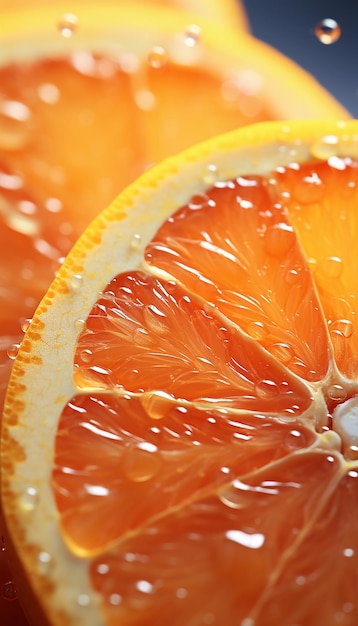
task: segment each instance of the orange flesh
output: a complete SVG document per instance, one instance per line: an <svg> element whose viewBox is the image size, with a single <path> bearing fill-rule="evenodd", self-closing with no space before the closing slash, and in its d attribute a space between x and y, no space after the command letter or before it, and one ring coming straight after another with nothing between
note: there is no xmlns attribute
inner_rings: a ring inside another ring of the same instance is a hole
<svg viewBox="0 0 358 626"><path fill-rule="evenodd" d="M125 55L119 58L97 57L82 51L67 59L46 59L30 64L13 64L0 69L0 262L2 269L0 288L0 333L2 337L0 348L0 404L3 397L10 369L7 349L22 340L20 324L31 316L54 276L60 258L66 255L92 218L110 203L120 190L148 166L203 139L248 123L275 117L259 96L248 96L237 87L227 95L223 78L197 67L183 67L166 60L160 68L144 62L135 70L136 57Z"/></svg>
<svg viewBox="0 0 358 626"><path fill-rule="evenodd" d="M357 393L355 313L357 250L355 246L358 164L349 160L334 159L280 168L269 176L245 177L216 185L202 197L195 197L165 222L146 249L143 268L114 278L98 299L78 340L73 374L80 391L65 408L58 427L53 485L64 535L74 553L89 557L91 582L103 599L103 610L107 626L196 625L292 626L353 625L358 622L358 525L358 475L352 449L340 449L336 440L325 436L334 422L334 407Z"/></svg>

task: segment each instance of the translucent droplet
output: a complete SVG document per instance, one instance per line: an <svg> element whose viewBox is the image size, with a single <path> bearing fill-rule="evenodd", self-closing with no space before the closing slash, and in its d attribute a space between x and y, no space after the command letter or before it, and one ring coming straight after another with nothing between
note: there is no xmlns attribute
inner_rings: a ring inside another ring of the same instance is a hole
<svg viewBox="0 0 358 626"><path fill-rule="evenodd" d="M344 556L348 558L350 558L354 556L355 554L355 552L353 548L345 548L343 552Z"/></svg>
<svg viewBox="0 0 358 626"><path fill-rule="evenodd" d="M199 43L201 35L201 27L196 24L190 24L186 29L184 34L185 40L185 45L189 47L194 47Z"/></svg>
<svg viewBox="0 0 358 626"><path fill-rule="evenodd" d="M0 100L0 149L8 151L14 151L22 149L28 144L32 136L32 132L31 113L29 108L22 103L17 101L6 100L2 102Z"/></svg>
<svg viewBox="0 0 358 626"><path fill-rule="evenodd" d="M338 23L334 19L330 18L325 18L318 23L315 28L315 34L318 40L325 45L329 45L336 42L340 38L341 34L341 29Z"/></svg>
<svg viewBox="0 0 358 626"><path fill-rule="evenodd" d="M71 290L72 291L77 291L82 287L83 281L83 276L80 274L73 274L69 279L68 283Z"/></svg>
<svg viewBox="0 0 358 626"><path fill-rule="evenodd" d="M84 607L89 605L90 603L90 598L88 594L83 593L78 595L77 600L78 605Z"/></svg>
<svg viewBox="0 0 358 626"><path fill-rule="evenodd" d="M256 395L260 398L268 399L277 397L280 393L278 385L273 381L268 379L264 379L255 384L255 391Z"/></svg>
<svg viewBox="0 0 358 626"><path fill-rule="evenodd" d="M2 585L1 590L1 595L4 599L8 601L12 601L17 599L17 593L16 588L14 582L10 580L11 581L7 581Z"/></svg>
<svg viewBox="0 0 358 626"><path fill-rule="evenodd" d="M128 447L123 454L122 459L122 466L124 475L130 480L134 482L145 482L151 479L157 475L162 465L162 460L157 447L147 442L142 442L135 446Z"/></svg>
<svg viewBox="0 0 358 626"><path fill-rule="evenodd" d="M340 402L345 400L347 397L347 393L343 386L338 384L333 384L328 388L327 393L328 398L331 400Z"/></svg>
<svg viewBox="0 0 358 626"><path fill-rule="evenodd" d="M39 99L47 104L55 104L59 101L60 95L60 91L58 87L54 84L50 83L42 83L38 88L38 93Z"/></svg>
<svg viewBox="0 0 358 626"><path fill-rule="evenodd" d="M81 319L77 319L76 321L75 319L74 325L77 332L82 332L85 326L85 320Z"/></svg>
<svg viewBox="0 0 358 626"><path fill-rule="evenodd" d="M75 33L78 26L78 18L75 14L71 13L65 13L60 20L58 24L58 28L62 37L67 38L71 38Z"/></svg>
<svg viewBox="0 0 358 626"><path fill-rule="evenodd" d="M339 140L337 136L332 135L328 135L317 140L312 144L311 149L311 153L314 158L325 160L331 157L336 155L338 150L339 144Z"/></svg>
<svg viewBox="0 0 358 626"><path fill-rule="evenodd" d="M268 329L264 323L259 321L254 321L249 324L247 329L247 333L254 339L259 340L263 339L269 333Z"/></svg>
<svg viewBox="0 0 358 626"><path fill-rule="evenodd" d="M54 213L59 213L62 209L63 206L61 200L55 197L51 197L53 198L48 198L45 202L45 207L49 212Z"/></svg>
<svg viewBox="0 0 358 626"><path fill-rule="evenodd" d="M294 357L295 353L292 346L289 343L279 342L271 345L271 352L277 359L283 363L287 363Z"/></svg>
<svg viewBox="0 0 358 626"><path fill-rule="evenodd" d="M350 320L346 319L339 319L335 321L330 325L330 330L337 330L341 332L344 336L346 338L348 338L352 336L354 329L353 323Z"/></svg>
<svg viewBox="0 0 358 626"><path fill-rule="evenodd" d="M341 258L336 256L332 256L324 259L320 260L317 267L317 271L322 274L327 278L332 279L338 279L342 274L344 268L344 264Z"/></svg>
<svg viewBox="0 0 358 626"><path fill-rule="evenodd" d="M82 362L87 364L91 362L93 359L93 352L89 349L82 349L80 353L80 358Z"/></svg>
<svg viewBox="0 0 358 626"><path fill-rule="evenodd" d="M166 64L168 60L168 56L166 50L161 46L157 45L152 48L148 55L148 62L151 67L155 69L158 69L162 67Z"/></svg>
<svg viewBox="0 0 358 626"><path fill-rule="evenodd" d="M108 599L110 604L113 606L119 606L122 602L122 597L120 594L116 593L112 593L109 597Z"/></svg>
<svg viewBox="0 0 358 626"><path fill-rule="evenodd" d="M18 351L19 353L20 344L13 344L7 348L7 354L10 359L13 360L17 357Z"/></svg>
<svg viewBox="0 0 358 626"><path fill-rule="evenodd" d="M140 398L141 403L150 418L155 420L159 420L165 417L170 409L172 409L173 405L173 401L172 397L168 394L162 391L156 391L151 393L144 393Z"/></svg>
<svg viewBox="0 0 358 626"><path fill-rule="evenodd" d="M23 510L28 511L33 511L35 508L38 502L39 497L38 494L37 489L33 487L28 487L22 494L20 498L20 503Z"/></svg>
<svg viewBox="0 0 358 626"><path fill-rule="evenodd" d="M132 250L139 250L141 246L142 240L141 235L137 233L132 236L130 247L131 245Z"/></svg>
<svg viewBox="0 0 358 626"><path fill-rule="evenodd" d="M265 243L265 250L270 256L277 257L285 255L292 247L295 241L295 235L292 226L283 222L281 222L269 227L266 232L264 241Z"/></svg>
<svg viewBox="0 0 358 626"><path fill-rule="evenodd" d="M204 183L208 185L213 185L216 181L218 177L218 173L217 166L213 164L210 164L207 166L207 170L203 178Z"/></svg>
<svg viewBox="0 0 358 626"><path fill-rule="evenodd" d="M156 104L156 98L153 92L146 89L136 91L134 99L138 108L144 111L149 111L153 110Z"/></svg>
<svg viewBox="0 0 358 626"><path fill-rule="evenodd" d="M287 284L292 285L297 283L299 279L300 273L300 268L292 268L287 271L285 275L285 280Z"/></svg>
<svg viewBox="0 0 358 626"><path fill-rule="evenodd" d="M187 589L183 587L179 587L178 589L177 587L175 594L177 598L182 599L186 598L188 595L188 591Z"/></svg>

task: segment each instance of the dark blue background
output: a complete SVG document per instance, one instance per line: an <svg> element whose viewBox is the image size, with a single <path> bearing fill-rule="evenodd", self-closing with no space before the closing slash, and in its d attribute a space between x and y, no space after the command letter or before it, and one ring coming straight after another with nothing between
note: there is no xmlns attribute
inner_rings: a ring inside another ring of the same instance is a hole
<svg viewBox="0 0 358 626"><path fill-rule="evenodd" d="M250 21L252 34L274 46L310 72L347 108L354 117L358 118L358 0L242 0ZM316 24L325 18L333 18L341 25L341 37L337 42L330 45L325 45L319 42L314 33Z"/></svg>

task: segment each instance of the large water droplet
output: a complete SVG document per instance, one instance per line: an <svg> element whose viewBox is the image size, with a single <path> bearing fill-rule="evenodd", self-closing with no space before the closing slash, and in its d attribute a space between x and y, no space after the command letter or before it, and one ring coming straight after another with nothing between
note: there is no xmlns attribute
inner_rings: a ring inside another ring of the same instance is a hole
<svg viewBox="0 0 358 626"><path fill-rule="evenodd" d="M71 38L75 33L78 26L78 18L75 14L71 13L65 13L61 18L58 24L58 28L62 37L67 38Z"/></svg>
<svg viewBox="0 0 358 626"><path fill-rule="evenodd" d="M83 276L80 274L74 274L69 278L68 283L69 287L71 291L77 291L82 287L83 281Z"/></svg>
<svg viewBox="0 0 358 626"><path fill-rule="evenodd" d="M247 333L254 339L258 340L262 340L267 335L269 331L268 329L263 322L258 321L254 321L249 324L247 328Z"/></svg>
<svg viewBox="0 0 358 626"><path fill-rule="evenodd" d="M20 344L13 344L7 348L7 354L10 359L13 360L15 359L17 355L19 350Z"/></svg>
<svg viewBox="0 0 358 626"><path fill-rule="evenodd" d="M156 391L149 393L144 393L140 398L141 403L150 418L155 420L159 420L165 417L170 409L173 407L173 400L170 395L163 391Z"/></svg>
<svg viewBox="0 0 358 626"><path fill-rule="evenodd" d="M268 399L277 397L280 393L278 385L273 381L268 379L264 379L255 384L255 390L256 394L259 398Z"/></svg>
<svg viewBox="0 0 358 626"><path fill-rule="evenodd" d="M353 324L350 320L346 319L338 319L333 322L330 326L330 330L337 330L341 332L344 336L346 338L350 338L354 331L354 327Z"/></svg>
<svg viewBox="0 0 358 626"><path fill-rule="evenodd" d="M341 258L337 256L332 256L324 259L320 260L317 266L317 271L323 274L326 278L333 279L338 279L341 275L343 271L344 264Z"/></svg>
<svg viewBox="0 0 358 626"><path fill-rule="evenodd" d="M314 141L311 147L311 153L313 157L324 160L336 155L339 147L339 140L337 136L333 135L328 135L318 139Z"/></svg>
<svg viewBox="0 0 358 626"><path fill-rule="evenodd" d="M340 38L341 34L341 29L338 23L334 19L330 18L325 18L318 23L315 28L315 34L318 40L325 45L329 45L336 42Z"/></svg>
<svg viewBox="0 0 358 626"><path fill-rule="evenodd" d="M26 511L33 511L37 505L39 497L37 489L33 487L29 487L21 494L20 501L21 507Z"/></svg>
<svg viewBox="0 0 358 626"><path fill-rule="evenodd" d="M159 471L162 464L162 460L157 447L149 442L143 442L133 447L131 446L126 449L122 457L122 466L124 475L130 480L134 482L144 482L149 480L156 476Z"/></svg>
<svg viewBox="0 0 358 626"><path fill-rule="evenodd" d="M144 312L143 314L145 322L149 330L158 335L165 335L168 330L166 323L166 315L156 307L153 305L149 305L144 308Z"/></svg>
<svg viewBox="0 0 358 626"><path fill-rule="evenodd" d="M293 348L290 344L283 342L278 342L271 345L271 352L277 359L283 363L287 363L294 357L295 353Z"/></svg>
<svg viewBox="0 0 358 626"><path fill-rule="evenodd" d="M343 386L338 384L333 384L328 388L327 393L328 398L333 401L337 401L340 402L345 400L347 396L347 393Z"/></svg>
<svg viewBox="0 0 358 626"><path fill-rule="evenodd" d="M17 593L14 582L10 580L11 581L7 581L2 585L1 590L1 595L4 599L8 601L12 601L17 599Z"/></svg>

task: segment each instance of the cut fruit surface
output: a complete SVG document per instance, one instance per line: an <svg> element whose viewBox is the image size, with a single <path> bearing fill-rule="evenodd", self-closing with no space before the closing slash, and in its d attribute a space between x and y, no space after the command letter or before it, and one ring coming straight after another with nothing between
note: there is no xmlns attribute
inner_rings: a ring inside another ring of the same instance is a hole
<svg viewBox="0 0 358 626"><path fill-rule="evenodd" d="M193 13L121 2L97 5L71 2L71 10L78 20L66 26L61 20L60 4L23 11L10 10L1 17L0 32L3 42L0 59L0 262L3 269L0 279L0 400L2 404L13 356L23 336L21 326L26 324L51 281L60 262L93 217L110 203L121 189L152 164L214 134L221 133L252 122L273 119L326 117L335 119L348 116L345 110L304 71L272 49L237 29L215 24Z"/></svg>
<svg viewBox="0 0 358 626"><path fill-rule="evenodd" d="M354 626L358 620L358 484L356 332L357 286L353 269L357 263L356 226L358 199L358 122L311 122L262 123L214 138L157 165L132 184L90 225L70 253L36 313L18 352L8 389L2 435L2 484L4 509L9 532L35 596L51 626L75 626L219 625Z"/></svg>

